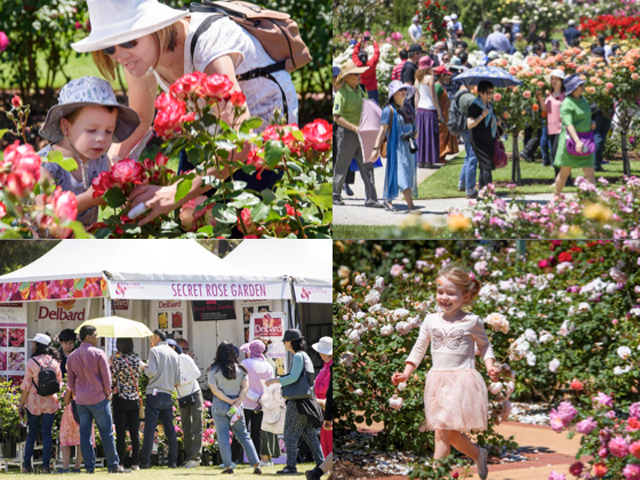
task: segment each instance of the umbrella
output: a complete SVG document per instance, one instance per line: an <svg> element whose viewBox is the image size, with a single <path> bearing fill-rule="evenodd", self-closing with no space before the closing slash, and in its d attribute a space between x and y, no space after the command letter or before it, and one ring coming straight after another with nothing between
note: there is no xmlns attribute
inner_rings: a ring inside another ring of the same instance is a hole
<svg viewBox="0 0 640 480"><path fill-rule="evenodd" d="M521 82L508 72L498 67L479 66L468 70L455 77L455 80L470 85L477 85L481 81L486 80L492 82L495 87L505 87L521 85Z"/></svg>
<svg viewBox="0 0 640 480"><path fill-rule="evenodd" d="M99 336L113 338L139 338L152 336L153 332L143 323L116 316L110 316L87 320L82 323L75 331L77 334L83 326L88 325L96 327Z"/></svg>

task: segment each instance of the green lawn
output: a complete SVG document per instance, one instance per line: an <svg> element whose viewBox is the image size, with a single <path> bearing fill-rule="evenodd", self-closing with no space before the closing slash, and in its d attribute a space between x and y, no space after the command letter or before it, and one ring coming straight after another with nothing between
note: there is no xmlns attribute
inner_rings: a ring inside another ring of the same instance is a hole
<svg viewBox="0 0 640 480"><path fill-rule="evenodd" d="M148 470L143 470L132 472L125 477L138 480L162 480L176 478L201 479L206 479L215 476L219 478L222 470L220 467L201 467L193 469L186 469L182 468L170 469L167 467L154 467ZM108 476L107 470L102 468L97 468L94 474L88 474L84 472L80 474L76 474L72 473L59 475L60 478L68 478L80 480L96 480L104 475L108 478L114 478ZM246 465L242 465L234 469L234 474L227 477L236 480L254 480L260 477L253 474L253 468ZM298 475L286 476L289 478L305 478L305 471L313 469L315 464L297 464ZM285 465L276 465L272 467L262 467L263 473L262 477L267 476L280 477L276 472L283 469ZM9 470L9 474L20 474L18 469L13 468Z"/></svg>
<svg viewBox="0 0 640 480"><path fill-rule="evenodd" d="M341 225L333 224L334 236L334 240L347 239L374 239L378 240L385 239L400 239L404 238L419 239L429 239L434 237L433 231L423 231L413 228L411 230L410 237L406 237L407 231L403 234L403 230L399 227L385 226L359 225Z"/></svg>
<svg viewBox="0 0 640 480"><path fill-rule="evenodd" d="M423 181L419 186L418 198L423 199L464 197L464 193L457 190L458 182L464 159L464 150L435 173ZM537 184L519 186L516 191L520 193L530 194L535 193L554 193L553 183L555 175L553 167L543 167L540 158L534 163L520 162L521 170L521 177L525 183L529 180L535 180ZM621 161L612 161L609 165L604 166L606 172L596 172L596 178L604 177L611 182L619 180L623 175L623 166ZM493 171L493 182L506 182L511 183L512 163L510 159L507 167ZM507 194L511 191L506 186L495 189L497 194ZM512 152L512 139L505 141L506 152ZM583 174L582 169L573 171L573 179ZM565 187L565 192L575 192L577 187ZM519 143L519 148L522 149L522 137Z"/></svg>

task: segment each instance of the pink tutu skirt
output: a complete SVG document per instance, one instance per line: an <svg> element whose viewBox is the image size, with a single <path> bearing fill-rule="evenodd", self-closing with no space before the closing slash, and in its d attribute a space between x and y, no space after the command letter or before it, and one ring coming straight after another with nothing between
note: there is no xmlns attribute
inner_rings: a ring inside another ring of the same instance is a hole
<svg viewBox="0 0 640 480"><path fill-rule="evenodd" d="M431 369L427 375L424 397L427 430L482 431L487 429L488 413L488 393L485 381L476 369L436 370Z"/></svg>

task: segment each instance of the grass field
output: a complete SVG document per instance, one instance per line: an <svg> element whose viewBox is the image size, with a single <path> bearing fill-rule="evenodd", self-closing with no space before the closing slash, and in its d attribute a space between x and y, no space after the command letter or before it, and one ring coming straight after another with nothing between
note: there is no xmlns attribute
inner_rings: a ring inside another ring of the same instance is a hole
<svg viewBox="0 0 640 480"><path fill-rule="evenodd" d="M187 479L191 480L200 479L209 479L214 476L220 476L222 471L221 467L201 467L193 469L186 469L182 468L174 469L170 469L167 467L154 467L148 470L142 470L129 473L124 477L139 480L152 480ZM78 474L73 473L56 475L56 478L71 478L75 480L96 480L106 475L106 478L114 478L109 476L106 469L98 468L93 475L85 472ZM261 477L253 474L253 468L245 465L234 469L234 475L225 475L225 477L236 480L254 480ZM313 469L316 465L310 463L306 464L297 464L298 475L287 475L286 478L305 479L305 471ZM275 477L282 478L276 472L283 469L285 465L276 465L272 467L262 467L263 473L262 477ZM18 469L11 469L8 474L16 474L21 475Z"/></svg>
<svg viewBox="0 0 640 480"><path fill-rule="evenodd" d="M339 225L333 224L334 240L347 239L374 239L378 240L391 239L399 239L404 238L401 229L397 227L385 226L361 225ZM414 228L411 233L411 239L429 239L434 237L433 231L425 231L421 234L417 233Z"/></svg>

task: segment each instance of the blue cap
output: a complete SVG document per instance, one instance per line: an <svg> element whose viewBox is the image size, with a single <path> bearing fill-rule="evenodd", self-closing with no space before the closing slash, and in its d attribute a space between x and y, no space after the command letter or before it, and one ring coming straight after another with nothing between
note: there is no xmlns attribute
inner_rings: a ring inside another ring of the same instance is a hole
<svg viewBox="0 0 640 480"><path fill-rule="evenodd" d="M332 70L333 76L333 77L337 77L341 72L341 71L340 67L334 66Z"/></svg>
<svg viewBox="0 0 640 480"><path fill-rule="evenodd" d="M167 339L167 344L173 347L175 347L175 349L178 354L182 354L183 352L181 348L174 339L170 338Z"/></svg>

